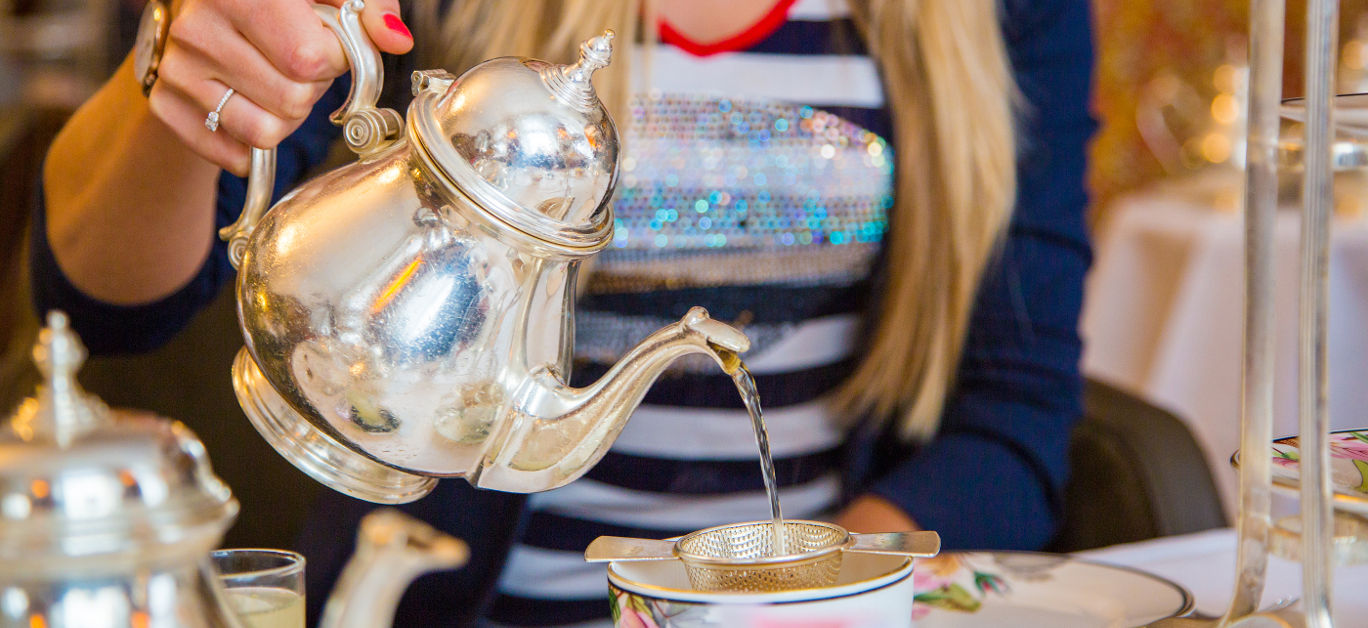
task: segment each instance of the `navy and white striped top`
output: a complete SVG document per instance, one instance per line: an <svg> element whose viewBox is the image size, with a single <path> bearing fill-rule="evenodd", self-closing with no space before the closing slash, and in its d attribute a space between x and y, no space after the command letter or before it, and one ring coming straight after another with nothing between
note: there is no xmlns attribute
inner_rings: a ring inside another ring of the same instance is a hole
<svg viewBox="0 0 1368 628"><path fill-rule="evenodd" d="M835 450L846 437L822 396L849 373L873 265L883 238L892 192L892 153L886 141L889 125L876 66L864 51L842 2L801 0L787 7L788 17L746 50L699 56L665 39L654 52L649 77L639 77L630 121L618 121L624 135L613 244L595 262L590 283L577 308L575 380L582 384L599 376L637 341L697 305L743 329L753 342L745 361L757 378L786 516L810 519L835 507L839 489ZM724 523L768 518L753 429L732 381L706 356L697 360L682 360L654 386L604 459L581 479L566 487L531 496L526 528L503 573L491 618L504 625L558 625L605 616L605 567L584 563L583 549L599 535L665 538Z"/></svg>

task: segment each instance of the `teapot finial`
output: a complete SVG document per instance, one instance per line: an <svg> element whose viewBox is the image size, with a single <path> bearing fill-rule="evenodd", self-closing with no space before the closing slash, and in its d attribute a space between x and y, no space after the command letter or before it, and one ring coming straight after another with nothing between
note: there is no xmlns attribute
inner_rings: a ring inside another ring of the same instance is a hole
<svg viewBox="0 0 1368 628"><path fill-rule="evenodd" d="M543 71L543 78L557 99L577 110L587 112L599 107L599 102L591 81L594 72L611 64L612 44L615 34L612 29L605 29L603 34L587 40L580 45L580 59L574 64L567 66L551 66Z"/></svg>
<svg viewBox="0 0 1368 628"><path fill-rule="evenodd" d="M603 34L583 42L580 46L580 60L569 68L566 72L581 74L586 81L594 71L606 67L611 62L612 46L612 41L615 37L615 32L611 29L605 29Z"/></svg>

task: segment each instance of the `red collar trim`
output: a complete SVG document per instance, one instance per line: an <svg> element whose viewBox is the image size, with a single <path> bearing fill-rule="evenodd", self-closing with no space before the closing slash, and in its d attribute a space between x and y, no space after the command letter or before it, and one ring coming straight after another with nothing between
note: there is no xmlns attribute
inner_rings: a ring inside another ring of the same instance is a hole
<svg viewBox="0 0 1368 628"><path fill-rule="evenodd" d="M798 0L779 0L769 11L756 22L745 30L735 35L717 42L702 44L690 39L676 30L662 18L659 23L659 35L662 42L673 45L690 54L701 57L726 52L732 52L744 50L756 44L775 32L786 21L789 9Z"/></svg>

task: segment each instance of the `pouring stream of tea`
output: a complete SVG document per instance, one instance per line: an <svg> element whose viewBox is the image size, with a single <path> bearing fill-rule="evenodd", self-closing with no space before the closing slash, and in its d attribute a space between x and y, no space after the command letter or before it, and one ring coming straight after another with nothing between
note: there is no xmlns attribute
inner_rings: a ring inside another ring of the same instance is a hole
<svg viewBox="0 0 1368 628"><path fill-rule="evenodd" d="M784 523L778 494L776 476L768 438L754 378L736 353L716 345L710 345L719 357L724 371L732 377L751 419L759 451L762 475L771 508L773 538L771 554L775 556L788 554Z"/></svg>

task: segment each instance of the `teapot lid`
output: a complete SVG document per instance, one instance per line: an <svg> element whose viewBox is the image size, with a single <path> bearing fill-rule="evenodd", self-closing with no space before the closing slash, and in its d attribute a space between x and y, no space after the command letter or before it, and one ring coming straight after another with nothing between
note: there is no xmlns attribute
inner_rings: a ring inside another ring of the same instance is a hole
<svg viewBox="0 0 1368 628"><path fill-rule="evenodd" d="M484 61L456 79L442 71L414 73L414 99L409 116L418 153L460 192L500 222L569 253L591 253L605 247L612 235L611 197L616 179L618 152L617 130L591 84L592 72L609 65L614 33L610 30L581 44L579 61L569 67L528 58L504 57Z"/></svg>
<svg viewBox="0 0 1368 628"><path fill-rule="evenodd" d="M0 429L0 566L0 572L19 569L32 576L35 571L62 569L66 559L82 560L82 567L93 566L92 558L118 556L113 564L125 566L175 557L201 556L215 546L238 512L238 505L227 486L212 473L203 444L182 424L142 412L110 410L100 399L81 390L75 376L87 353L62 312L51 312L32 353L44 379L35 396L24 400Z"/></svg>

